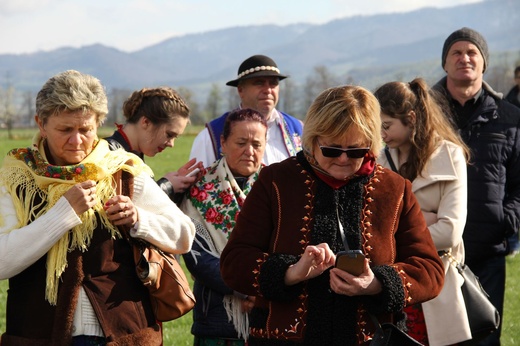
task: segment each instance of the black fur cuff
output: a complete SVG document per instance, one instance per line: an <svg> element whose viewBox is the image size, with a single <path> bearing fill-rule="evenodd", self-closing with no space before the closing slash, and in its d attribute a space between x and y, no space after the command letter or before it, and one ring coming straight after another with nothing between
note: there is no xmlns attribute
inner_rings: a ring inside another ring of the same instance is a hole
<svg viewBox="0 0 520 346"><path fill-rule="evenodd" d="M299 258L298 256L274 253L270 255L262 266L259 276L260 291L266 299L274 301L289 301L295 299L301 292L303 287L302 283L290 286L285 285L285 274L289 266L298 262Z"/></svg>
<svg viewBox="0 0 520 346"><path fill-rule="evenodd" d="M382 265L371 268L377 278L381 283L382 287L382 291L379 295L373 296L365 296L363 304L367 307L368 311L374 314L387 313L393 313L402 310L404 307L404 289L401 278L393 267L386 265Z"/></svg>

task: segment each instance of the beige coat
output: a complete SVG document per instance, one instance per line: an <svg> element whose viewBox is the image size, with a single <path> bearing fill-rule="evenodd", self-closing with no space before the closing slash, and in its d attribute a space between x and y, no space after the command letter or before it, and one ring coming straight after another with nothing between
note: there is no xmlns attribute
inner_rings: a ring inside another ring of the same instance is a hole
<svg viewBox="0 0 520 346"><path fill-rule="evenodd" d="M464 248L462 236L466 220L467 208L467 177L466 164L462 149L451 142L443 141L431 157L421 176L417 177L412 183L412 189L423 211L437 213L438 221L428 227L438 250L450 251L452 256L460 262L464 262ZM452 344L471 339L471 335L464 302L460 288L464 280L450 262L449 256L443 256L442 260L445 268L445 281L444 286L439 296L434 299L422 304L427 327L429 342L431 346ZM388 168L391 168L383 151L378 158L378 163ZM397 168L399 168L397 149L390 149L391 156Z"/></svg>

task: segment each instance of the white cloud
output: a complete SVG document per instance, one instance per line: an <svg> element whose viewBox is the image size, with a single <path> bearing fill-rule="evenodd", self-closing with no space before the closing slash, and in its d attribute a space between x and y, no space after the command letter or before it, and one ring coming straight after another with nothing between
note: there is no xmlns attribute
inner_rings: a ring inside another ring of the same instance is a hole
<svg viewBox="0 0 520 346"><path fill-rule="evenodd" d="M34 12L36 10L44 9L50 5L62 2L62 0L2 0L0 3L0 16L17 15L21 14Z"/></svg>
<svg viewBox="0 0 520 346"><path fill-rule="evenodd" d="M290 0L265 0L261 2L253 2L241 0L227 0L221 1L207 0L54 0L0 0L0 54L11 53L27 53L42 50L50 50L65 46L77 47L98 43L127 51L134 51L172 37L189 33L198 33L230 27L259 24L271 24L284 25L296 23L309 23L320 24L336 19L355 15L410 11L419 8L432 5L432 0L330 0L312 1ZM437 8L481 1L483 0L437 0L434 4Z"/></svg>

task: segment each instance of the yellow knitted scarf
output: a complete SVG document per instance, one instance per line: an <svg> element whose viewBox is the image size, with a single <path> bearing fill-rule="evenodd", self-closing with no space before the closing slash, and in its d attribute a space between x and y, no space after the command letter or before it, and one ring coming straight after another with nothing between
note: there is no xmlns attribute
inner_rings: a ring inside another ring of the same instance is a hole
<svg viewBox="0 0 520 346"><path fill-rule="evenodd" d="M92 152L81 162L75 165L65 166L56 166L49 164L45 155L44 140L37 134L34 139L32 148L13 149L8 153L0 170L0 183L6 187L13 200L17 216L18 223L14 230L25 226L50 210L69 188L76 184L88 180L96 180L96 192L98 203L92 208L80 215L81 223L63 236L47 253L46 299L54 306L57 302L58 286L60 278L67 266L67 254L75 249L87 251L97 223L96 212L104 227L110 231L113 238L121 236L116 226L112 225L103 209L103 204L115 194L112 174L121 169L129 172L134 176L144 172L153 175L151 170L139 157L122 149L110 151L106 140L100 140L95 143ZM23 195L19 195L18 191L23 191Z"/></svg>

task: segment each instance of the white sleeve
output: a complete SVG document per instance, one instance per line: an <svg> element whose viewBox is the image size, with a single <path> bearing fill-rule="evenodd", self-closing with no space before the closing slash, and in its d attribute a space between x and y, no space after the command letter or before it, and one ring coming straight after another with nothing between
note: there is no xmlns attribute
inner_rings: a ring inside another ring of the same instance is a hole
<svg viewBox="0 0 520 346"><path fill-rule="evenodd" d="M3 185L0 189L0 228L0 280L7 279L20 273L34 263L49 251L52 246L67 232L75 226L81 223L81 221L65 197L61 197L55 205L46 213L28 225L15 229L18 222L14 205L11 197Z"/></svg>
<svg viewBox="0 0 520 346"><path fill-rule="evenodd" d="M130 232L130 236L144 239L154 245L165 251L175 254L181 254L189 252L195 235L195 228L190 218L183 213L177 206L161 189L151 177L144 173L134 178L134 189L133 202L137 209L138 213L138 222L135 227Z"/></svg>
<svg viewBox="0 0 520 346"><path fill-rule="evenodd" d="M460 147L453 148L450 153L457 175L457 179L446 182L443 191L437 212L438 221L428 227L432 236L434 242L437 249L448 249L462 243L462 236L466 221L467 209L467 166L463 152Z"/></svg>
<svg viewBox="0 0 520 346"><path fill-rule="evenodd" d="M190 154L190 159L195 158L199 161L203 162L204 167L207 167L213 163L216 159L213 146L209 132L207 128L205 128L197 134L193 142Z"/></svg>

